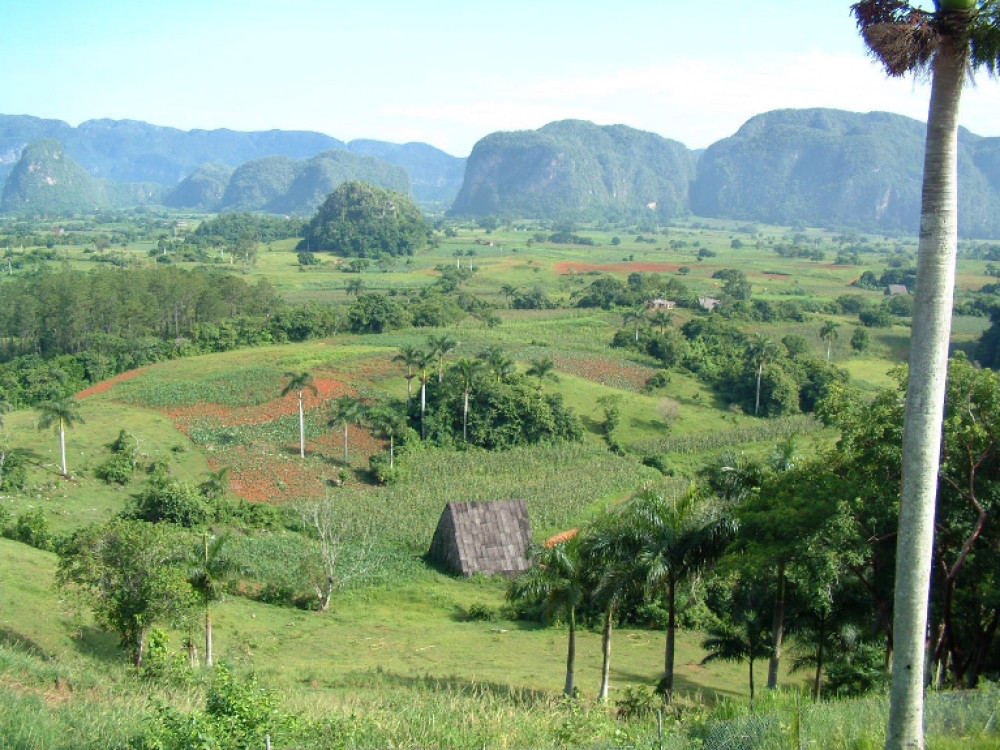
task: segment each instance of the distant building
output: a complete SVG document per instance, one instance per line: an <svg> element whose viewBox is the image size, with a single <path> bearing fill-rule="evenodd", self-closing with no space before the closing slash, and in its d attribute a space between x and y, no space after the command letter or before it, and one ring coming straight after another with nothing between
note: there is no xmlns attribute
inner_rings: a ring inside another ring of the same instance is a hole
<svg viewBox="0 0 1000 750"><path fill-rule="evenodd" d="M672 310L677 306L675 301L659 298L654 299L646 302L646 307L653 310Z"/></svg>
<svg viewBox="0 0 1000 750"><path fill-rule="evenodd" d="M903 294L904 295L909 293L906 285L900 284L889 284L886 290L886 295L890 296Z"/></svg>
<svg viewBox="0 0 1000 750"><path fill-rule="evenodd" d="M698 298L699 303L702 308L710 312L714 311L720 303L720 299L708 296Z"/></svg>

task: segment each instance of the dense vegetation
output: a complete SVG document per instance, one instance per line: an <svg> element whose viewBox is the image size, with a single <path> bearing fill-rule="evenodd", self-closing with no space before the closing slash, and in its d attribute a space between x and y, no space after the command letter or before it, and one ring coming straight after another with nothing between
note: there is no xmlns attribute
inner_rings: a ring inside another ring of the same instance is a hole
<svg viewBox="0 0 1000 750"><path fill-rule="evenodd" d="M416 205L402 193L357 181L342 183L327 197L305 229L301 249L312 251L329 251L344 257L375 258L386 256L408 256L425 247L428 242L429 228Z"/></svg>

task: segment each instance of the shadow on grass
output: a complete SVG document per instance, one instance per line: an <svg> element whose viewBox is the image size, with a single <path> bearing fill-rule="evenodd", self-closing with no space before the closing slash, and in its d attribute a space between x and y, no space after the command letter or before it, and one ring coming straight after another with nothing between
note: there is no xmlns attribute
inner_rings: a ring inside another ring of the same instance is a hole
<svg viewBox="0 0 1000 750"><path fill-rule="evenodd" d="M49 656L37 642L8 627L0 628L0 645L17 649L42 660L48 660Z"/></svg>
<svg viewBox="0 0 1000 750"><path fill-rule="evenodd" d="M92 626L83 626L76 633L73 639L79 654L106 662L121 662L124 657L117 638L114 634Z"/></svg>
<svg viewBox="0 0 1000 750"><path fill-rule="evenodd" d="M346 675L341 683L346 687L377 690L381 688L396 687L410 691L452 694L500 702L523 708L531 708L542 705L549 705L555 696L553 692L496 682L472 680L453 676L435 677L430 675L420 676L411 676L385 671L380 668Z"/></svg>

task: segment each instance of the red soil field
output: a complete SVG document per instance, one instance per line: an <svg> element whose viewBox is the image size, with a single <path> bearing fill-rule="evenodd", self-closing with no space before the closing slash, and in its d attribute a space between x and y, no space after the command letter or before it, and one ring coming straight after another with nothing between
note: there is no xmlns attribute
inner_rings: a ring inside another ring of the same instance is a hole
<svg viewBox="0 0 1000 750"><path fill-rule="evenodd" d="M553 269L559 274L596 272L675 272L680 268L680 264L664 263L651 263L627 262L607 264L594 264L571 261L564 261L554 265Z"/></svg>

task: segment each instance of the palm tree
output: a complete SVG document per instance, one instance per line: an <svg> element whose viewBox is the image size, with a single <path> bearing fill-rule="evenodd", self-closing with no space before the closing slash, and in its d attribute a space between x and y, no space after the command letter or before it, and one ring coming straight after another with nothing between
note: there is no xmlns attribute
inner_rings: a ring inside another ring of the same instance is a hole
<svg viewBox="0 0 1000 750"><path fill-rule="evenodd" d="M221 467L215 472L209 472L207 479L198 486L204 496L210 499L216 499L224 496L229 486L229 467Z"/></svg>
<svg viewBox="0 0 1000 750"><path fill-rule="evenodd" d="M777 354L777 347L771 339L757 333L750 342L748 346L748 356L750 360L757 368L756 383L755 408L754 412L755 416L759 414L762 375L765 364L772 360Z"/></svg>
<svg viewBox="0 0 1000 750"><path fill-rule="evenodd" d="M458 360L453 367L459 378L462 384L464 393L463 404L463 441L468 443L468 422L470 395L472 384L482 371L483 363L477 360L470 360L469 358L463 357Z"/></svg>
<svg viewBox="0 0 1000 750"><path fill-rule="evenodd" d="M658 689L668 701L672 696L676 629L676 591L678 584L702 569L720 556L732 533L733 523L723 515L720 504L693 485L680 498L669 498L650 489L644 490L629 501L624 511L638 537L635 561L649 590L659 590L665 595L668 608L668 620L665 649L664 674Z"/></svg>
<svg viewBox="0 0 1000 750"><path fill-rule="evenodd" d="M54 426L59 436L60 446L62 475L68 478L65 443L65 430L71 427L76 423L81 423L85 421L79 411L79 404L74 398L65 398L42 403L37 407L41 414L37 426L40 431Z"/></svg>
<svg viewBox="0 0 1000 750"><path fill-rule="evenodd" d="M635 325L635 332L634 334L635 342L638 342L639 338L640 325L645 321L645 317L646 311L644 307L637 307L623 314L623 322L626 327L633 322Z"/></svg>
<svg viewBox="0 0 1000 750"><path fill-rule="evenodd" d="M205 665L213 666L213 641L212 636L211 603L223 599L226 581L234 571L232 561L222 555L222 549L228 540L228 535L211 536L205 531L201 550L192 558L193 565L188 580L197 597L204 606L205 616Z"/></svg>
<svg viewBox="0 0 1000 750"><path fill-rule="evenodd" d="M873 56L882 63L890 77L931 70L931 90L925 146L917 275L911 331L910 364L903 435L902 498L898 525L893 634L894 654L886 748L923 748L924 657L938 472L957 251L957 151L960 98L968 71L984 67L991 75L1000 71L1000 10L994 0L936 0L933 14L913 7L904 0L863 0L851 6L861 33Z"/></svg>
<svg viewBox="0 0 1000 750"><path fill-rule="evenodd" d="M315 396L318 392L313 382L313 378L311 374L307 372L302 372L297 374L292 372L286 372L284 376L290 379L282 390L279 396L284 397L293 391L297 392L298 402L300 445L300 457L304 459L305 455L304 449L305 439L303 397L304 390L310 390Z"/></svg>
<svg viewBox="0 0 1000 750"><path fill-rule="evenodd" d="M380 405L368 409L365 418L365 422L376 431L379 436L389 440L390 469L394 468L395 439L406 429L406 420L396 409L388 405Z"/></svg>
<svg viewBox="0 0 1000 750"><path fill-rule="evenodd" d="M526 372L529 377L537 377L539 382L538 388L541 391L543 387L543 381L546 379L558 382L558 376L554 373L555 366L551 359L544 357L540 359L532 360L530 365Z"/></svg>
<svg viewBox="0 0 1000 750"><path fill-rule="evenodd" d="M400 351L393 357L393 361L397 361L402 363L406 369L405 377L407 384L407 404L411 400L412 396L411 382L415 375L414 369L424 355L422 351L410 345L400 347Z"/></svg>
<svg viewBox="0 0 1000 750"><path fill-rule="evenodd" d="M826 342L827 347L826 352L826 361L829 362L831 358L831 352L832 344L838 337L836 329L839 327L837 323L827 320L819 330L819 337Z"/></svg>
<svg viewBox="0 0 1000 750"><path fill-rule="evenodd" d="M349 464L348 441L348 429L350 425L360 422L364 416L364 407L361 402L347 395L342 395L332 402L328 414L328 426L335 427L339 425L343 430L343 437L344 443L343 448L344 464Z"/></svg>
<svg viewBox="0 0 1000 750"><path fill-rule="evenodd" d="M420 385L420 416L421 440L425 439L426 390L428 378L428 369L433 362L434 357L433 352L425 352L421 351L415 365L419 371Z"/></svg>
<svg viewBox="0 0 1000 750"><path fill-rule="evenodd" d="M661 334L665 331L665 328L672 322L672 314L661 309L658 309L651 314L650 323L658 327Z"/></svg>
<svg viewBox="0 0 1000 750"><path fill-rule="evenodd" d="M546 617L564 616L568 627L568 641L564 695L573 696L575 687L574 680L576 644L576 612L587 596L587 572L581 556L581 536L577 534L568 539L539 550L536 555L534 567L515 580L507 594L513 600L532 600L543 599Z"/></svg>
<svg viewBox="0 0 1000 750"><path fill-rule="evenodd" d="M363 279L359 278L349 279L345 286L345 292L349 295L353 294L356 298L364 290L365 286Z"/></svg>
<svg viewBox="0 0 1000 750"><path fill-rule="evenodd" d="M427 342L432 355L438 360L438 384L442 382L443 378L444 360L446 356L457 348L458 342L445 334L437 337L429 336Z"/></svg>
<svg viewBox="0 0 1000 750"><path fill-rule="evenodd" d="M510 300L515 296L519 288L511 284L503 284L500 289L501 293L507 301L508 305L510 304Z"/></svg>
<svg viewBox="0 0 1000 750"><path fill-rule="evenodd" d="M754 663L759 659L766 658L770 653L770 631L766 607L755 601L749 593L744 599L745 589L751 588L750 582L740 582L739 586L741 590L735 597L731 611L725 614L720 623L707 629L708 635L701 645L708 653L702 660L702 664L717 660L748 663L750 701L755 698Z"/></svg>
<svg viewBox="0 0 1000 750"><path fill-rule="evenodd" d="M623 516L619 513L606 513L598 518L588 529L584 541L582 554L588 569L596 580L592 592L595 603L603 608L602 647L602 667L598 701L607 702L610 678L610 661L612 634L615 614L620 605L630 596L640 596L642 587L641 571L635 564L639 551L638 538L629 524L623 522Z"/></svg>
<svg viewBox="0 0 1000 750"><path fill-rule="evenodd" d="M491 346L479 353L477 357L484 362L487 369L495 377L498 383L502 382L514 369L514 362L512 358L504 352L502 348L497 346Z"/></svg>

